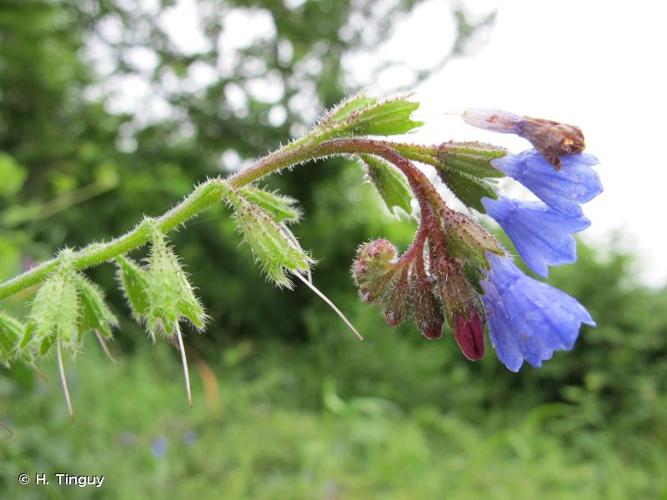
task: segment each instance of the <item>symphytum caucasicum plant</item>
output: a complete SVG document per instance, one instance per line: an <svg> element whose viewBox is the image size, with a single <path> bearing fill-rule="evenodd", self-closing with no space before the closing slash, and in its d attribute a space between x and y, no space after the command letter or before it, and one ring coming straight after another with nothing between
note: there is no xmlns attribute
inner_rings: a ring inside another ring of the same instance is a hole
<svg viewBox="0 0 667 500"><path fill-rule="evenodd" d="M549 267L576 261L576 245L573 234L589 226L580 206L602 192L600 181L592 167L598 160L584 152L584 137L578 127L501 111L469 110L461 116L468 124L497 132L516 134L528 140L534 149L511 155L503 148L476 142L446 142L435 146L386 141L377 137L406 134L423 124L410 118L419 105L406 97L382 101L361 94L346 101L324 115L309 134L269 154L231 177L210 179L196 187L190 195L160 217L144 218L133 230L111 241L91 244L79 250L63 249L57 256L0 285L0 301L29 287L39 286L24 322L0 312L0 361L34 363L51 352L56 352L68 410L72 411L62 356L78 353L85 333L94 332L103 347L118 324L100 289L83 274L86 268L107 262L116 265L118 280L134 318L143 325L151 338L165 338L180 348L189 402L191 398L181 324L186 323L203 332L208 318L166 235L217 203L229 205L241 237L250 247L267 278L279 287L291 288L293 277L303 282L330 305L356 335L362 337L340 311L311 282L313 260L288 227L301 218L295 200L263 189L255 183L270 174L313 160L342 155L355 157L391 211L402 210L420 221L412 243L402 254L385 238L360 245L351 272L362 301L379 305L389 326L412 320L426 339L437 339L450 330L465 357L473 361L485 356L485 328L499 359L509 370L518 371L525 361L537 368L557 350L572 350L582 323L595 327L592 317L576 299L520 271L512 256L476 218L486 213L507 233L529 270L546 278ZM446 187L467 207L466 213L452 209L416 163L434 167ZM540 201L520 201L501 195L496 182L505 176L514 179L533 192ZM127 255L148 243L150 250L145 262L136 262Z"/></svg>

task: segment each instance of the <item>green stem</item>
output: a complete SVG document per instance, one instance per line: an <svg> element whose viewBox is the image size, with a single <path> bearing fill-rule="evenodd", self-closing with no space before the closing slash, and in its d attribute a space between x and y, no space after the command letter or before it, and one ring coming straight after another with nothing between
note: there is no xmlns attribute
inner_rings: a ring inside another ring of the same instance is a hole
<svg viewBox="0 0 667 500"><path fill-rule="evenodd" d="M166 233L178 227L220 201L228 186L239 188L286 167L312 160L339 154L367 153L382 156L391 161L393 156L401 157L388 142L365 139L335 139L321 143L305 140L294 143L264 157L246 169L226 179L218 178L211 179L200 185L181 202L156 219L161 230ZM150 241L150 232L146 224L142 221L133 229L120 237L104 243L93 243L72 254L72 261L75 269L82 270L105 262L143 246ZM54 258L0 284L0 301L44 281L56 268L58 259Z"/></svg>

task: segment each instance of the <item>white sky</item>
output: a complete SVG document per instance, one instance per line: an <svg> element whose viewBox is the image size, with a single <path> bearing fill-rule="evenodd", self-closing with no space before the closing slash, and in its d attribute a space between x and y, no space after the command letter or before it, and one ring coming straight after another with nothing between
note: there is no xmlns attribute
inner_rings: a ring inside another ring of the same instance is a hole
<svg viewBox="0 0 667 500"><path fill-rule="evenodd" d="M505 146L517 152L530 146L524 140L501 134L493 134L466 126L457 116L445 113L459 112L468 107L502 109L579 125L585 133L588 151L600 159L599 171L606 191L584 207L592 224L583 237L604 249L614 233L620 234L622 246L639 254L638 269L646 283L661 285L667 283L667 260L663 256L667 239L658 214L665 211L659 200L666 197L667 166L662 151L667 113L665 58L667 43L667 2L646 0L623 1L609 0L469 0L465 7L482 13L497 9L497 18L486 43L473 55L450 62L441 72L416 88L426 126L410 139L417 141L442 142L450 139L486 141ZM354 82L368 85L372 64L382 57L409 61L414 65L425 67L435 63L448 49L454 28L450 13L451 2L443 0L431 0L418 6L413 14L398 27L394 36L375 52L350 57L345 61ZM181 0L178 9L163 13L180 45L197 45L195 4L190 0ZM385 92L401 84L404 73L395 71L375 80L372 90ZM120 86L126 99L140 88L139 83Z"/></svg>
<svg viewBox="0 0 667 500"><path fill-rule="evenodd" d="M514 0L505 2L468 2L471 6L497 7L498 16L488 42L473 56L453 61L443 71L421 86L418 95L427 124L417 137L433 140L453 138L486 140L519 151L529 145L520 139L473 129L462 124L456 116L437 116L443 112L458 112L468 107L484 107L510 110L522 114L553 119L580 126L585 133L588 151L601 160L598 170L606 191L583 208L593 223L583 236L599 246L607 244L614 232L620 232L622 246L637 252L641 258L638 263L642 278L652 285L663 285L667 280L667 235L664 231L664 200L667 196L667 165L664 152L667 110L667 69L665 64L667 3L647 0L621 1L560 0L556 1ZM438 19L446 15L448 6L435 1L422 7L428 15L417 13L420 22L413 29L438 33Z"/></svg>

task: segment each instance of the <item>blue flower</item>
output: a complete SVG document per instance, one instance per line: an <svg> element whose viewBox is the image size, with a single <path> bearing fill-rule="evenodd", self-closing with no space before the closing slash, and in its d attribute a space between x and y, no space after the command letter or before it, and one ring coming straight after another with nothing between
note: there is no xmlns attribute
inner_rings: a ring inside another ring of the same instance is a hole
<svg viewBox="0 0 667 500"><path fill-rule="evenodd" d="M599 162L595 157L587 153L561 156L561 170L556 170L535 148L516 155L510 155L491 161L494 166L521 183L547 204L558 211L577 218L583 214L580 204L589 201L602 192L602 185L596 172L591 167Z"/></svg>
<svg viewBox="0 0 667 500"><path fill-rule="evenodd" d="M485 293L483 299L486 309L490 337L498 357L509 370L517 372L525 360L534 367L539 367L544 360L550 359L556 350L569 350L573 347L582 323L595 326L595 323L584 307L575 299L562 291L527 276L514 265L511 258L487 253L491 268L486 278L481 283Z"/></svg>
<svg viewBox="0 0 667 500"><path fill-rule="evenodd" d="M584 230L590 225L590 221L583 216L577 217L564 214L539 201L530 202L514 200L502 196L497 199L483 198L482 203L488 214L498 223L511 239L519 253L531 270L544 277L548 276L548 266L571 263L576 261L576 242L572 234Z"/></svg>

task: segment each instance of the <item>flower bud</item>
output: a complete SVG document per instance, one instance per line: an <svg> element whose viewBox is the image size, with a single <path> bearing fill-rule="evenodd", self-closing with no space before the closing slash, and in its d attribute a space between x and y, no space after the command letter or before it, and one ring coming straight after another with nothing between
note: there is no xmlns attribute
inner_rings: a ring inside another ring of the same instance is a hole
<svg viewBox="0 0 667 500"><path fill-rule="evenodd" d="M433 286L430 279L425 273L423 259L417 259L413 267L413 271L410 277L410 294L413 300L414 314L415 321L421 332L424 337L431 340L437 339L441 337L443 333L443 318L441 310L441 305L433 293Z"/></svg>
<svg viewBox="0 0 667 500"><path fill-rule="evenodd" d="M476 309L472 309L467 316L461 315L456 318L454 332L455 338L466 358L473 361L480 359L484 356L485 349L484 342L484 325L480 315Z"/></svg>
<svg viewBox="0 0 667 500"><path fill-rule="evenodd" d="M385 293L387 285L394 273L397 261L397 249L393 244L385 239L378 239L365 244L359 247L352 268L353 279L359 290L361 301L368 303L375 303L381 300Z"/></svg>
<svg viewBox="0 0 667 500"><path fill-rule="evenodd" d="M463 261L473 261L478 265L485 268L489 267L485 252L491 252L500 255L504 253L495 237L483 228L480 224L463 214L445 207L441 212L442 223L446 238L448 251L455 257Z"/></svg>

